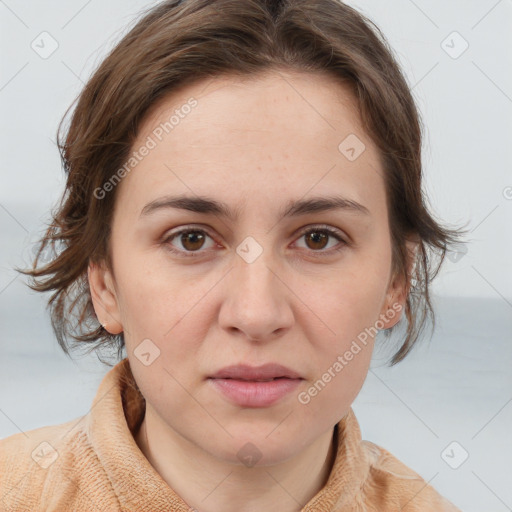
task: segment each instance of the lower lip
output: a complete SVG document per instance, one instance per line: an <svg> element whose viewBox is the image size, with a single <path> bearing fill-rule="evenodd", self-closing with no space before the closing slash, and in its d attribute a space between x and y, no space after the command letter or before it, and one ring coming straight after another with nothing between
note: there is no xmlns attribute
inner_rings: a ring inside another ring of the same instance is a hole
<svg viewBox="0 0 512 512"><path fill-rule="evenodd" d="M232 402L242 407L266 407L271 405L283 398L297 388L302 379L297 379L281 378L266 382L247 381L241 380L216 378L209 380L222 394Z"/></svg>

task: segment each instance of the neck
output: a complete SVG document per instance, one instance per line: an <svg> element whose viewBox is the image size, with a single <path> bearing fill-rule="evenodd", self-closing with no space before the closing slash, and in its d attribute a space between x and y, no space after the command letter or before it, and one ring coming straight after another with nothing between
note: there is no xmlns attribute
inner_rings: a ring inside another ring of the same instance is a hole
<svg viewBox="0 0 512 512"><path fill-rule="evenodd" d="M139 430L135 436L137 444L150 463L168 485L190 506L197 512L254 512L264 510L278 510L282 512L293 512L300 511L326 483L332 468L336 452L332 428L313 443L294 456L281 463L263 467L246 467L242 465L235 465L220 460L193 444L156 418L156 414L146 409L146 414Z"/></svg>

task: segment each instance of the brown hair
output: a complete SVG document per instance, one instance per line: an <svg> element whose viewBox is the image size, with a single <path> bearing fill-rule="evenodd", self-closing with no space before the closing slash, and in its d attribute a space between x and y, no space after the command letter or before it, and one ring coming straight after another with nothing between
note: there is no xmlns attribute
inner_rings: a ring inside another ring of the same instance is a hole
<svg viewBox="0 0 512 512"><path fill-rule="evenodd" d="M401 361L416 342L429 316L434 326L434 314L429 295L429 284L438 273L449 244L456 241L460 234L437 223L428 211L421 187L422 170L421 155L422 130L418 112L409 88L385 38L372 21L338 0L173 0L165 1L150 9L122 39L101 63L80 94L63 145L59 135L70 106L58 128L57 141L67 180L65 191L43 238L31 270L17 270L32 277L31 288L39 292L54 291L48 302L53 328L60 345L69 356L69 347L90 346L92 351L102 346L116 347L120 358L124 344L123 335L112 335L99 324L92 305L87 276L88 261L104 261L112 268L109 248L110 228L116 193L116 188L100 199L94 192L112 178L127 160L139 126L155 102L180 86L226 73L248 76L270 70L288 69L306 72L322 72L351 85L359 109L364 129L378 147L384 168L393 251L392 275L403 277L409 290L405 311L407 326L405 338L391 360L391 365ZM410 260L404 241L414 236L420 241L412 272L407 271ZM62 247L47 264L37 269L40 253L56 243ZM436 266L431 262L436 252L440 258Z"/></svg>

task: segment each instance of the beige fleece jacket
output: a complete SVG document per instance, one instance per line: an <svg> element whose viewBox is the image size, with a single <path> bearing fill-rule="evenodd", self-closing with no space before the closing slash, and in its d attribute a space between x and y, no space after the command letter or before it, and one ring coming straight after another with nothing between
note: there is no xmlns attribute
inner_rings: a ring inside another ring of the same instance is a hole
<svg viewBox="0 0 512 512"><path fill-rule="evenodd" d="M59 425L44 427L13 435L0 441L0 510L7 512L16 511L45 512L80 511L161 511L192 512L192 508L166 484L141 452L133 437L144 418L145 402L133 378L127 358L109 371L101 382L89 413L82 417ZM368 441L362 441L359 425L351 408L348 413L337 425L335 461L326 485L304 506L303 512L461 512L440 495L417 474L384 449Z"/></svg>

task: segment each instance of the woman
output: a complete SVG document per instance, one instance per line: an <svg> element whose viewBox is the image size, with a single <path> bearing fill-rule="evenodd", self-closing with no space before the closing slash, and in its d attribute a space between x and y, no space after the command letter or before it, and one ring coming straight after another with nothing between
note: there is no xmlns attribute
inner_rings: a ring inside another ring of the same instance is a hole
<svg viewBox="0 0 512 512"><path fill-rule="evenodd" d="M336 0L303 1L223 0L187 0L161 3L149 11L103 61L81 93L61 151L68 177L64 197L42 244L63 243L65 248L47 265L27 270L36 291L55 291L51 299L52 322L60 346L116 347L127 354L103 379L89 413L81 419L16 435L2 441L2 504L9 510L317 511L453 511L457 509L385 449L363 439L351 406L366 377L377 333L405 323L407 331L391 362L400 362L415 344L430 313L429 284L438 271L447 247L460 234L439 225L428 213L421 191L421 130L416 107L400 70L380 32L358 12ZM440 257L437 267L430 260L436 251Z"/></svg>

